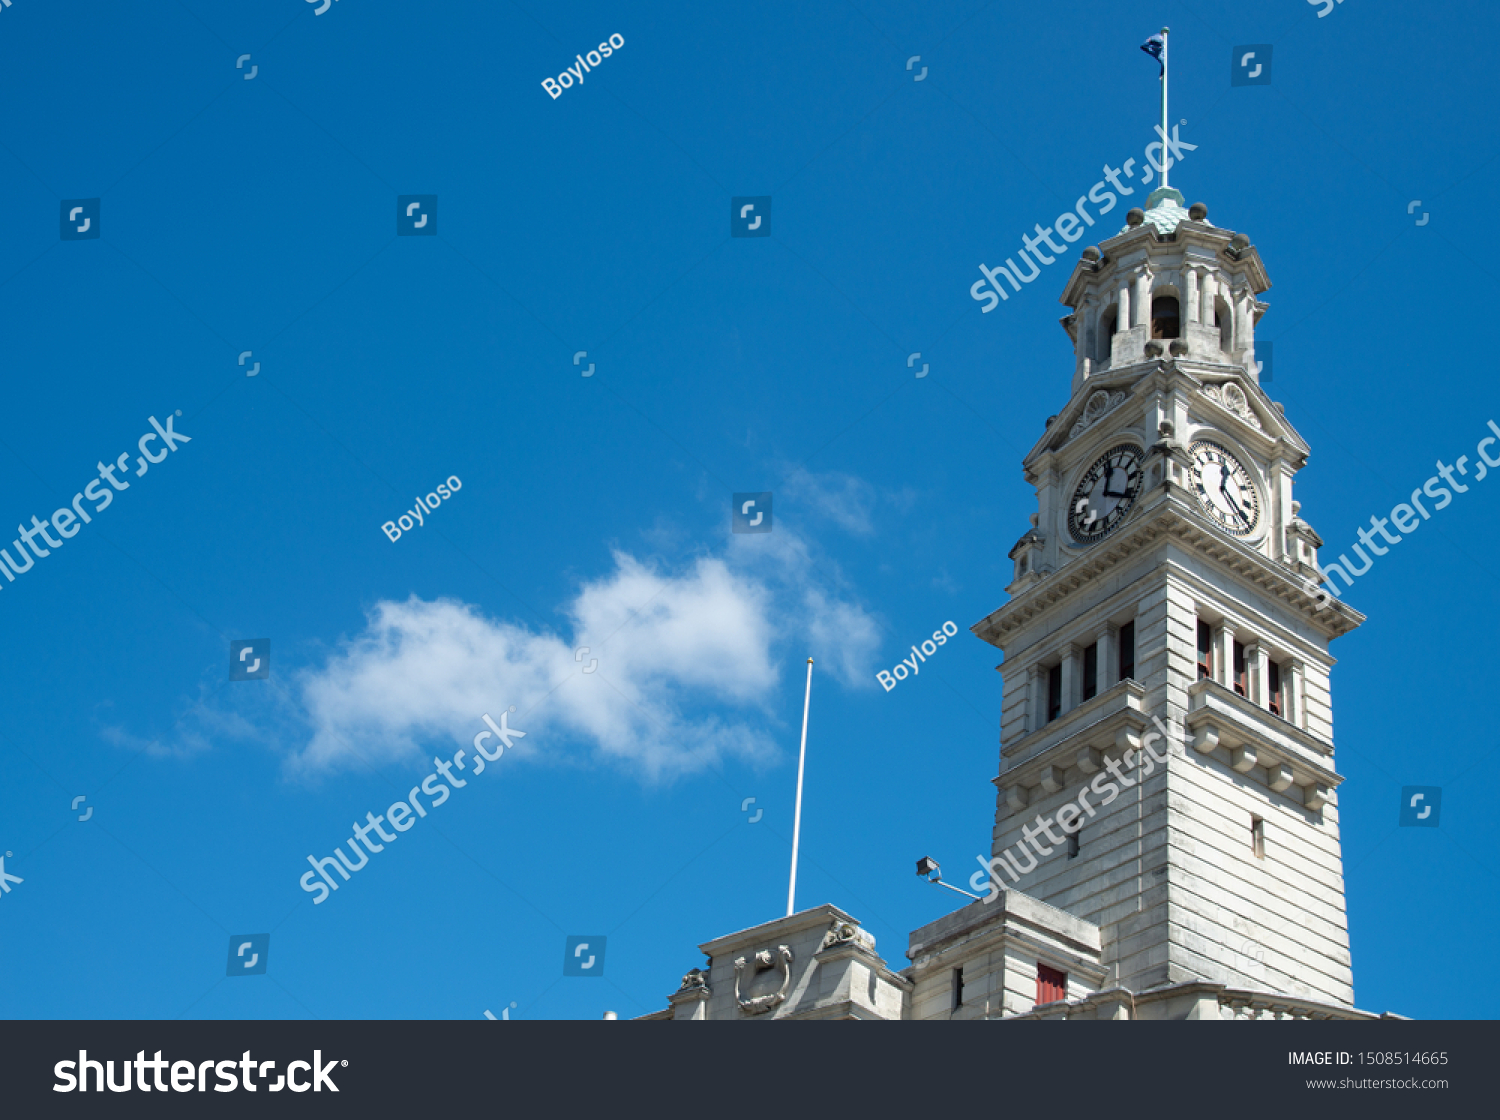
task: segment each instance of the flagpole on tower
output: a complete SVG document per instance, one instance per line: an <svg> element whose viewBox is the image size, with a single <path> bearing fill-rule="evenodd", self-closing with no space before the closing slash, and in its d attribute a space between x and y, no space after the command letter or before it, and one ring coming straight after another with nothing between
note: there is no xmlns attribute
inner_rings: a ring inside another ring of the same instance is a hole
<svg viewBox="0 0 1500 1120"><path fill-rule="evenodd" d="M787 911L788 918L794 913L794 902L796 883L798 852L800 836L800 821L807 732L813 660L810 656L807 660L807 677L798 771L794 817L794 829Z"/></svg>
<svg viewBox="0 0 1500 1120"><path fill-rule="evenodd" d="M1166 141L1168 118L1168 42L1169 28L1164 26L1161 30L1162 44L1162 127L1162 187L1169 186L1168 173L1170 162Z"/></svg>

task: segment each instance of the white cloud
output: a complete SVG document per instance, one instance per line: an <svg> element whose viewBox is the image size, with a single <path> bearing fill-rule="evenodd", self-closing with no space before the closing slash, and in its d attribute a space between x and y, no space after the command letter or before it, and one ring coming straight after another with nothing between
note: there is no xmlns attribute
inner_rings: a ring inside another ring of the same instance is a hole
<svg viewBox="0 0 1500 1120"><path fill-rule="evenodd" d="M778 618L785 620L790 635L802 639L808 656L832 671L841 684L858 690L876 686L874 658L879 642L878 625L845 587L838 567L826 558L815 557L803 538L779 525L771 534L734 537L733 561L780 591L777 600Z"/></svg>
<svg viewBox="0 0 1500 1120"><path fill-rule="evenodd" d="M873 687L874 620L816 568L803 541L779 529L722 558L702 557L674 576L621 550L613 553L613 571L582 586L563 612L570 622L566 636L487 617L474 606L450 599L381 601L370 610L365 631L344 642L322 666L302 671L297 682L311 737L289 762L303 776L366 762L377 765L421 753L433 738L467 742L482 727L479 716L516 705L512 725L536 735L519 744L522 755L546 742L582 741L607 759L632 767L649 780L666 780L734 756L757 762L775 758L778 747L762 725L786 716L774 709L781 663L802 660L796 637L846 685ZM574 650L585 645L590 652L577 661ZM592 674L581 671L595 658L599 663Z"/></svg>
<svg viewBox="0 0 1500 1120"><path fill-rule="evenodd" d="M269 685L204 686L171 726L141 738L118 726L100 727L105 739L128 750L186 757L227 741L261 743L284 752L288 774L306 780L336 771L451 755L484 728L480 717L516 706L510 724L528 733L515 752L577 766L601 761L630 769L648 781L666 781L735 757L756 764L776 760L800 713L788 709L782 669L800 679L805 656L846 688L874 690L878 627L832 561L780 522L772 533L730 536L722 555L701 555L675 566L615 549L608 571L582 582L560 611L563 622L554 630L488 616L480 606L449 598L377 601L368 611L364 627L300 670L288 671L284 646L279 674Z"/></svg>
<svg viewBox="0 0 1500 1120"><path fill-rule="evenodd" d="M858 688L874 688L875 682L872 658L879 641L875 620L860 607L847 601L831 598L815 587L808 587L804 593L804 605L807 610L807 627L810 644L823 652L823 658L838 679L847 686Z"/></svg>

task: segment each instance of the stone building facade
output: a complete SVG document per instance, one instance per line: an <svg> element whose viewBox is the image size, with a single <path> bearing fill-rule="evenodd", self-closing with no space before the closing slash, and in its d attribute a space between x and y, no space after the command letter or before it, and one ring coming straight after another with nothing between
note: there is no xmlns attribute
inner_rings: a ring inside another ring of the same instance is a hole
<svg viewBox="0 0 1500 1120"><path fill-rule="evenodd" d="M1081 253L1062 296L1075 357L1071 397L1022 462L1038 508L1014 549L1009 601L970 629L1004 654L1000 760L990 866L968 882L986 896L910 934L906 968L892 969L855 918L828 904L705 943L709 968L691 970L659 1019L1378 1018L1355 1009L1342 870L1330 686L1331 642L1364 620L1341 600L1314 598L1319 537L1300 516L1292 485L1310 450L1262 387L1254 337L1270 281L1249 238L1214 226L1173 188L1158 188L1116 236Z"/></svg>

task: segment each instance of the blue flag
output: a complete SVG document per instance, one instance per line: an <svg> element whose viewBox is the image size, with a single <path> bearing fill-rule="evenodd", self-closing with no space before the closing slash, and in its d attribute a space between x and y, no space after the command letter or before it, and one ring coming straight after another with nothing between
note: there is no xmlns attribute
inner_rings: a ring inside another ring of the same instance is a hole
<svg viewBox="0 0 1500 1120"><path fill-rule="evenodd" d="M1139 48L1161 63L1164 50L1164 41L1162 35L1158 33L1153 35ZM1164 62L1161 69L1164 75Z"/></svg>

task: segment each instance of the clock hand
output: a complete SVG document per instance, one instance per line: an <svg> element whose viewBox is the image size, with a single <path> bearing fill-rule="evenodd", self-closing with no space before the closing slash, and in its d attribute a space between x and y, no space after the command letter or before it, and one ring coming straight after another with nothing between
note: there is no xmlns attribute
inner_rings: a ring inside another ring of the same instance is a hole
<svg viewBox="0 0 1500 1120"><path fill-rule="evenodd" d="M1236 505L1229 493L1227 487L1230 477L1227 472L1221 471L1220 492L1225 498L1227 503L1232 506Z"/></svg>
<svg viewBox="0 0 1500 1120"><path fill-rule="evenodd" d="M1110 485L1114 468L1107 466L1104 481L1103 497L1110 498L1123 498L1127 496L1125 492L1115 492L1110 489Z"/></svg>
<svg viewBox="0 0 1500 1120"><path fill-rule="evenodd" d="M1223 481L1222 480L1220 489L1224 496L1229 506L1231 512L1243 523L1248 527L1249 523L1248 517L1244 512L1238 502L1230 496L1226 488L1228 479L1227 475Z"/></svg>
<svg viewBox="0 0 1500 1120"><path fill-rule="evenodd" d="M1231 512L1239 519L1248 526L1248 520L1240 509L1239 505L1230 495L1227 488L1230 476L1221 470L1221 477L1219 490Z"/></svg>

